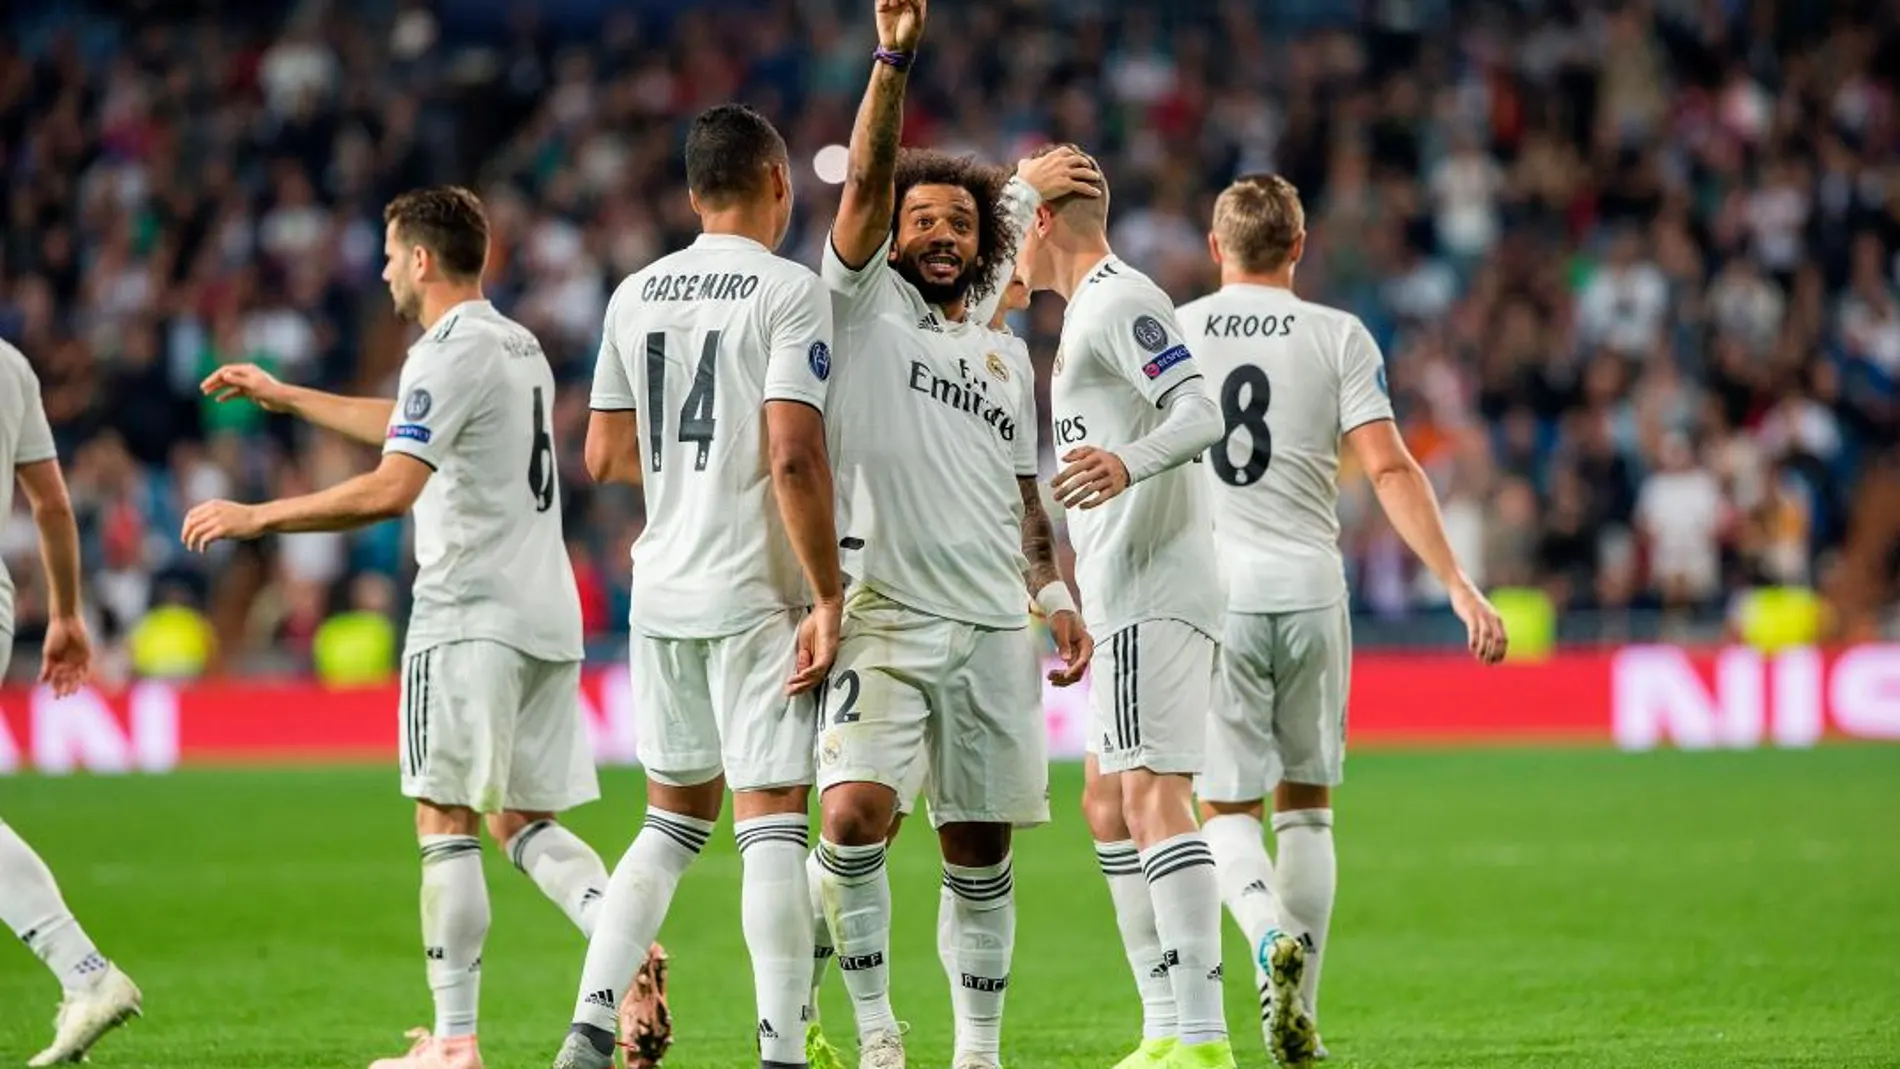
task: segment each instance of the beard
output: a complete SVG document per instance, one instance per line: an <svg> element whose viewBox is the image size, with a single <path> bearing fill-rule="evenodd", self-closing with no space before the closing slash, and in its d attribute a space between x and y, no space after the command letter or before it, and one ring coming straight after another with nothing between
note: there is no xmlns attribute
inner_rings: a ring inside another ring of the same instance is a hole
<svg viewBox="0 0 1900 1069"><path fill-rule="evenodd" d="M399 293L392 290L391 294L395 312L400 319L411 321L419 320L422 302L419 294L413 291L406 293Z"/></svg>
<svg viewBox="0 0 1900 1069"><path fill-rule="evenodd" d="M926 279L921 270L919 261L924 252L917 255L900 258L895 265L900 277L913 286L926 303L940 307L960 301L968 294L975 277L976 267L971 263L965 263L956 278L948 283L938 283Z"/></svg>

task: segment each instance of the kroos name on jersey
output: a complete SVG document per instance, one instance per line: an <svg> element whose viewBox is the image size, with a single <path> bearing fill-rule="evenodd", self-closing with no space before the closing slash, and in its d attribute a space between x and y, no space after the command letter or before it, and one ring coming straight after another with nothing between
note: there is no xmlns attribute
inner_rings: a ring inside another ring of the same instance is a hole
<svg viewBox="0 0 1900 1069"><path fill-rule="evenodd" d="M651 302L710 300L742 300L751 298L759 286L759 277L754 274L716 272L705 274L654 275L646 279L641 287L641 300Z"/></svg>

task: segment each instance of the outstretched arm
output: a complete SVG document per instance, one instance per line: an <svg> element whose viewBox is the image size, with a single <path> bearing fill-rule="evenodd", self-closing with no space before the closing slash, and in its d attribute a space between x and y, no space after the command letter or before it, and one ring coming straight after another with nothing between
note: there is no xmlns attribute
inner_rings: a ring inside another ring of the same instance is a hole
<svg viewBox="0 0 1900 1069"><path fill-rule="evenodd" d="M427 462L407 453L387 452L378 468L321 491L255 505L244 505L226 501L207 501L193 508L186 517L180 537L190 550L202 552L219 539L252 539L264 534L347 530L403 515L413 504L433 471Z"/></svg>
<svg viewBox="0 0 1900 1069"><path fill-rule="evenodd" d="M852 270L862 269L884 244L890 233L894 208L894 177L902 126L904 94L908 68L923 30L927 0L876 0L876 21L880 45L869 84L858 111L850 141L846 177L830 240L838 258Z"/></svg>
<svg viewBox="0 0 1900 1069"><path fill-rule="evenodd" d="M382 445L395 406L391 399L349 397L283 383L255 364L233 364L218 368L200 384L202 392L222 402L240 398L249 399L267 411L288 413L315 425L339 433L364 444Z"/></svg>

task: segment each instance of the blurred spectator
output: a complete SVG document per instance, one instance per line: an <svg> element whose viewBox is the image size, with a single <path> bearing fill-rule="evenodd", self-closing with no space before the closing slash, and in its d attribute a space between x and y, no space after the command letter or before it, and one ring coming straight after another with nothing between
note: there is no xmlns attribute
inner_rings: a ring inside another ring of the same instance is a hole
<svg viewBox="0 0 1900 1069"><path fill-rule="evenodd" d="M1637 628L1657 603L1714 603L1738 584L1828 580L1857 634L1876 630L1900 569L1895 413L1900 394L1900 118L1891 73L1900 54L1900 10L1890 5L1757 5L1672 2L1370 5L1231 2L968 0L912 77L906 136L1006 161L1047 138L1081 141L1112 177L1116 247L1183 300L1215 284L1203 236L1210 197L1241 171L1278 168L1302 187L1311 228L1301 294L1355 311L1384 346L1402 427L1445 495L1453 536L1487 583L1547 588L1574 622ZM79 507L89 584L109 656L154 605L193 606L216 627L207 670L306 668L324 619L387 586L396 620L408 565L401 523L346 536L296 536L190 556L174 538L184 508L214 494L252 500L361 471L374 454L253 408L199 398L195 384L217 364L252 359L299 383L387 396L412 332L391 318L380 272L381 203L406 186L449 180L477 187L493 217L489 294L539 333L555 369L565 521L596 649L612 652L626 620L626 547L643 518L637 494L588 486L576 460L600 318L613 284L693 233L676 157L685 122L698 107L735 96L766 109L788 135L798 199L785 253L814 263L836 198L811 167L818 149L846 141L873 37L856 0L765 0L739 5L565 5L538 21L421 0L336 0L305 5L16 5L1 12L0 81L0 330L34 361ZM1369 503L1349 492L1341 506L1357 608L1403 619L1442 600ZM12 535L0 549L21 579L20 636L36 634L32 545ZM1038 361L1050 360L1060 312L1045 301L1020 318Z"/></svg>

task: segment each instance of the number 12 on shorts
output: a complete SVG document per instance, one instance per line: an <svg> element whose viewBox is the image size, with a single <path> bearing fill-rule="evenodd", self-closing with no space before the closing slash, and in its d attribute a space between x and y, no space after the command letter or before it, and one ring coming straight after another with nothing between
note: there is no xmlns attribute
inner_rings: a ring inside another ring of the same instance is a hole
<svg viewBox="0 0 1900 1069"><path fill-rule="evenodd" d="M859 720L859 714L856 709L861 687L859 675L855 670L847 670L833 673L819 691L818 713L820 721L835 724L853 723Z"/></svg>

